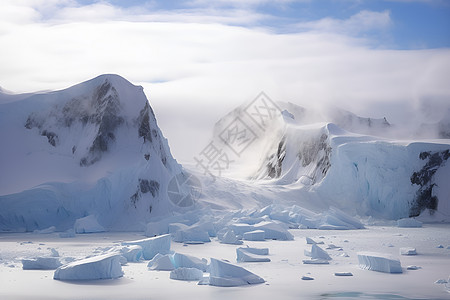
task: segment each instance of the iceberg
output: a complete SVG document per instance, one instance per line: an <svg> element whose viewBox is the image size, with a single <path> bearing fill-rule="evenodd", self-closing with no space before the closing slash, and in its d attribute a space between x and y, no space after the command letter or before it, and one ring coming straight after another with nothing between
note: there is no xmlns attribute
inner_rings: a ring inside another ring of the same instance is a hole
<svg viewBox="0 0 450 300"><path fill-rule="evenodd" d="M125 258L126 258L127 262L139 262L143 257L143 250L141 246L137 245L131 245L127 246L121 247L119 251L121 255Z"/></svg>
<svg viewBox="0 0 450 300"><path fill-rule="evenodd" d="M398 227L411 228L418 228L422 227L422 222L419 221L413 218L405 218L397 220L397 225Z"/></svg>
<svg viewBox="0 0 450 300"><path fill-rule="evenodd" d="M262 230L254 230L256 231L252 231L244 233L243 238L244 240L253 241L264 241L265 239L265 232Z"/></svg>
<svg viewBox="0 0 450 300"><path fill-rule="evenodd" d="M163 255L158 253L155 256L152 260L150 260L147 266L148 268L152 270L165 271L170 271L175 269L175 267L171 258L171 255Z"/></svg>
<svg viewBox="0 0 450 300"><path fill-rule="evenodd" d="M324 243L323 241L317 242L312 239L313 238L306 237L306 240L307 244L312 244L310 245L315 244L324 244Z"/></svg>
<svg viewBox="0 0 450 300"><path fill-rule="evenodd" d="M170 253L171 238L170 234L167 234L159 236L133 241L123 242L122 244L123 246L136 245L142 247L143 258L146 260L150 260L158 253L162 254L166 254Z"/></svg>
<svg viewBox="0 0 450 300"><path fill-rule="evenodd" d="M267 257L262 256L264 255L268 255L268 249L266 248L262 249L254 248L245 248L241 247L236 249L237 257L237 261L240 262L268 262L272 261ZM264 254L259 254L259 253L263 253Z"/></svg>
<svg viewBox="0 0 450 300"><path fill-rule="evenodd" d="M27 259L22 259L23 270L54 270L61 266L62 265L58 257L35 257L37 258Z"/></svg>
<svg viewBox="0 0 450 300"><path fill-rule="evenodd" d="M318 227L318 229L325 230L344 230L361 229L365 228L363 224L358 220L348 215L342 211L334 207L330 207L328 211L323 214L322 218L321 223Z"/></svg>
<svg viewBox="0 0 450 300"><path fill-rule="evenodd" d="M315 244L313 244L311 250L311 252L309 253L305 251L305 255L309 256L313 259L331 260L332 259L327 252L320 247ZM309 254L311 255L308 255Z"/></svg>
<svg viewBox="0 0 450 300"><path fill-rule="evenodd" d="M408 255L406 256L413 255L417 255L416 249L415 248L407 247L402 247L404 248L400 248L399 253L400 251L400 255Z"/></svg>
<svg viewBox="0 0 450 300"><path fill-rule="evenodd" d="M303 264L329 264L329 261L328 260L320 259L310 259L308 260L302 260Z"/></svg>
<svg viewBox="0 0 450 300"><path fill-rule="evenodd" d="M59 267L54 273L54 279L59 280L86 280L109 279L115 279L123 276L123 273L120 261L121 256L115 253L110 253L79 260Z"/></svg>
<svg viewBox="0 0 450 300"><path fill-rule="evenodd" d="M210 273L209 284L213 286L220 286L225 287L240 286L244 285L264 283L265 281L264 279L249 271L243 268L224 261L218 260L211 257Z"/></svg>
<svg viewBox="0 0 450 300"><path fill-rule="evenodd" d="M274 222L268 221L264 221L266 222L261 222L253 226L255 230L260 230L264 231L266 240L267 239L282 240L292 240L294 239L293 235L286 229L284 228L279 224Z"/></svg>
<svg viewBox="0 0 450 300"><path fill-rule="evenodd" d="M354 275L350 272L335 272L334 275L339 277L343 277L352 276Z"/></svg>
<svg viewBox="0 0 450 300"><path fill-rule="evenodd" d="M91 233L102 232L106 231L104 227L99 224L95 216L94 215L90 215L76 220L74 226L74 231L79 234L82 233Z"/></svg>
<svg viewBox="0 0 450 300"><path fill-rule="evenodd" d="M229 229L222 237L219 242L225 244L229 244L240 245L244 243L240 240L239 240L232 229Z"/></svg>
<svg viewBox="0 0 450 300"><path fill-rule="evenodd" d="M178 280L193 281L197 281L202 279L203 277L203 273L201 270L194 268L178 268L176 269L171 271L170 274L170 279Z"/></svg>
<svg viewBox="0 0 450 300"><path fill-rule="evenodd" d="M175 242L186 243L201 243L210 242L210 236L207 230L206 230L200 226L195 225L195 226L188 227L184 229L180 229L173 234L173 239Z"/></svg>
<svg viewBox="0 0 450 300"><path fill-rule="evenodd" d="M195 268L200 270L206 272L208 267L207 260L205 259L199 259L199 258L188 255L178 253L174 253L173 256L173 263L176 269L177 268Z"/></svg>
<svg viewBox="0 0 450 300"><path fill-rule="evenodd" d="M360 268L363 269L376 271L388 273L402 273L402 269L400 261L397 259L385 254L372 252L361 252L357 253L359 265Z"/></svg>

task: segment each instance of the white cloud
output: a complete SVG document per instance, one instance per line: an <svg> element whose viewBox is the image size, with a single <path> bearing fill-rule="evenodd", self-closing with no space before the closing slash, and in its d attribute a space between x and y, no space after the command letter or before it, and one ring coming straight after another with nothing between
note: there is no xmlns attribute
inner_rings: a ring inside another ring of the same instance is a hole
<svg viewBox="0 0 450 300"><path fill-rule="evenodd" d="M325 26L316 26L316 31L288 34L276 34L267 30L217 24L217 15L212 23L204 23L207 16L197 19L194 13L180 15L164 13L149 15L142 13L133 20L129 11L103 4L95 6L58 8L52 12L54 18L37 21L35 13L27 14L18 21L8 21L10 26L0 34L0 86L10 90L22 92L35 90L63 88L103 73L118 73L134 83L143 85L165 134L172 146L176 157L187 161L200 151L216 120L234 107L254 97L263 89L274 100L292 101L300 104L331 103L363 115L377 117L387 116L389 120L396 123L410 119L415 108L419 111L427 99L450 99L450 87L446 81L450 76L450 49L402 51L370 49L361 40L342 33L351 30L350 24L367 29L389 26L390 18L388 12L376 14L365 11L337 24L342 28L339 35ZM98 13L94 8L103 8Z"/></svg>
<svg viewBox="0 0 450 300"><path fill-rule="evenodd" d="M298 24L297 27L304 30L312 30L322 32L332 32L342 34L347 34L354 35L374 30L385 30L391 26L392 22L389 11L378 12L363 10L347 19L324 18L316 21L307 22Z"/></svg>

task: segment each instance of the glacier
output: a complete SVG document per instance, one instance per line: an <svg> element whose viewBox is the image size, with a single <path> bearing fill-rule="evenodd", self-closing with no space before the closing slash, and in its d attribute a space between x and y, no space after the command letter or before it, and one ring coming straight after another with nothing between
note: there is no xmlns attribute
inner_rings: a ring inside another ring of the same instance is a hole
<svg viewBox="0 0 450 300"><path fill-rule="evenodd" d="M234 159L228 169L215 179L190 166L183 167L172 157L168 143L158 126L155 114L142 88L117 75L106 74L60 91L34 93L0 104L0 139L6 141L0 151L0 232L27 232L52 228L63 236L72 237L76 234L103 231L145 231L148 237L170 234L173 241L184 243L205 243L217 235L221 240L228 232L225 241L236 244L253 239L267 239L292 240L290 229L352 230L365 228L360 218L395 220L411 218L421 222L450 222L450 187L445 181L450 175L450 140L400 140L392 138L393 125L385 119L363 118L336 108L324 114L289 103L279 102L274 104L279 111L270 122L259 124L248 117L248 103L236 108L216 123L212 142ZM254 135L248 147L231 149L233 145L226 143L229 126L239 118ZM179 179L195 178L199 186L181 189Z"/></svg>

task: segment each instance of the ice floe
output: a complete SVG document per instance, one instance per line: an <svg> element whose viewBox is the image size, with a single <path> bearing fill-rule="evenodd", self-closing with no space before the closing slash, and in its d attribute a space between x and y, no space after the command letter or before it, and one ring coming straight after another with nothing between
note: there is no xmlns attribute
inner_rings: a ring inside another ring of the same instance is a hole
<svg viewBox="0 0 450 300"><path fill-rule="evenodd" d="M125 259L126 257L127 262L139 262L142 258L143 260L143 250L141 246L137 245L130 245L126 246L120 247L119 252Z"/></svg>
<svg viewBox="0 0 450 300"><path fill-rule="evenodd" d="M315 244L313 244L311 248L311 251L304 250L305 257L306 256L308 256L312 258L313 259L330 260L332 259L327 252Z"/></svg>
<svg viewBox="0 0 450 300"><path fill-rule="evenodd" d="M220 243L226 244L230 244L239 245L243 244L243 241L239 240L239 239L236 235L232 229L229 229L219 239L220 241Z"/></svg>
<svg viewBox="0 0 450 300"><path fill-rule="evenodd" d="M306 243L308 244L312 244L310 245L315 244L324 244L324 243L323 241L317 242L311 238L307 237L306 238Z"/></svg>
<svg viewBox="0 0 450 300"><path fill-rule="evenodd" d="M359 265L360 268L363 269L382 272L389 273L402 273L402 269L401 264L399 260L387 254L372 252L361 252L357 253Z"/></svg>
<svg viewBox="0 0 450 300"><path fill-rule="evenodd" d="M217 286L228 287L245 285L254 284L264 283L266 281L264 279L249 271L243 268L224 261L211 258L210 271L209 284L213 286Z"/></svg>
<svg viewBox="0 0 450 300"><path fill-rule="evenodd" d="M268 255L268 248L250 248L241 247L236 249L237 257L237 261L240 262L270 262L270 258L266 257L264 257Z"/></svg>
<svg viewBox="0 0 450 300"><path fill-rule="evenodd" d="M170 253L171 238L170 234L166 234L159 236L133 241L122 242L122 245L126 246L133 245L137 245L142 247L143 258L146 260L150 260L158 253L162 254L166 254Z"/></svg>
<svg viewBox="0 0 450 300"><path fill-rule="evenodd" d="M401 255L408 255L406 256L413 255L417 255L416 249L411 247L403 247L399 249L400 256Z"/></svg>
<svg viewBox="0 0 450 300"><path fill-rule="evenodd" d="M193 226L189 226L185 228L179 228L173 235L173 241L175 242L186 243L201 243L210 242L210 236L208 232L203 226L195 225Z"/></svg>
<svg viewBox="0 0 450 300"><path fill-rule="evenodd" d="M350 272L335 272L334 275L339 277L343 277L352 276L354 275Z"/></svg>
<svg viewBox="0 0 450 300"><path fill-rule="evenodd" d="M197 281L202 279L203 277L203 273L201 270L194 268L178 268L176 269L171 271L170 274L170 279L178 280L193 281Z"/></svg>
<svg viewBox="0 0 450 300"><path fill-rule="evenodd" d="M26 259L22 259L22 263L24 271L25 270L54 270L61 266L62 264L59 259L58 257L35 257L37 258Z"/></svg>
<svg viewBox="0 0 450 300"><path fill-rule="evenodd" d="M243 234L243 238L244 240L253 241L264 241L265 239L265 231L261 230L256 230L248 232L247 232Z"/></svg>
<svg viewBox="0 0 450 300"><path fill-rule="evenodd" d="M203 258L204 259L200 259L196 257L184 254L178 253L174 253L172 257L175 268L196 268L205 272L207 271L208 267L207 260Z"/></svg>
<svg viewBox="0 0 450 300"><path fill-rule="evenodd" d="M110 253L79 260L59 267L54 273L54 279L59 280L87 280L108 279L112 279L122 277L123 273L120 261L120 255L112 253Z"/></svg>
<svg viewBox="0 0 450 300"><path fill-rule="evenodd" d="M171 257L172 256L168 254L164 255L157 253L153 259L149 261L147 267L152 270L165 271L170 271L175 269L175 267Z"/></svg>

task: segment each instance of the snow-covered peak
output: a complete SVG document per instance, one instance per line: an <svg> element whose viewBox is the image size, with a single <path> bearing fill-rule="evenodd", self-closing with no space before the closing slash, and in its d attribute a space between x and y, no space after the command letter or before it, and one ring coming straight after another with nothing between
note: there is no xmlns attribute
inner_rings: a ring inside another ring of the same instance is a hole
<svg viewBox="0 0 450 300"><path fill-rule="evenodd" d="M158 126L152 109L141 87L132 84L118 75L102 75L64 90L33 94L23 99L0 104L0 140L5 141L0 150L0 197L2 212L0 226L7 227L20 214L24 223L19 225L29 230L47 225L64 226L63 222L72 222L77 218L94 214L105 227L122 226L131 219L131 227L135 228L153 216L167 214L171 209L166 191L169 180L182 169L172 156L167 142ZM42 214L27 211L16 212L17 207L54 206L58 213L49 210Z"/></svg>

